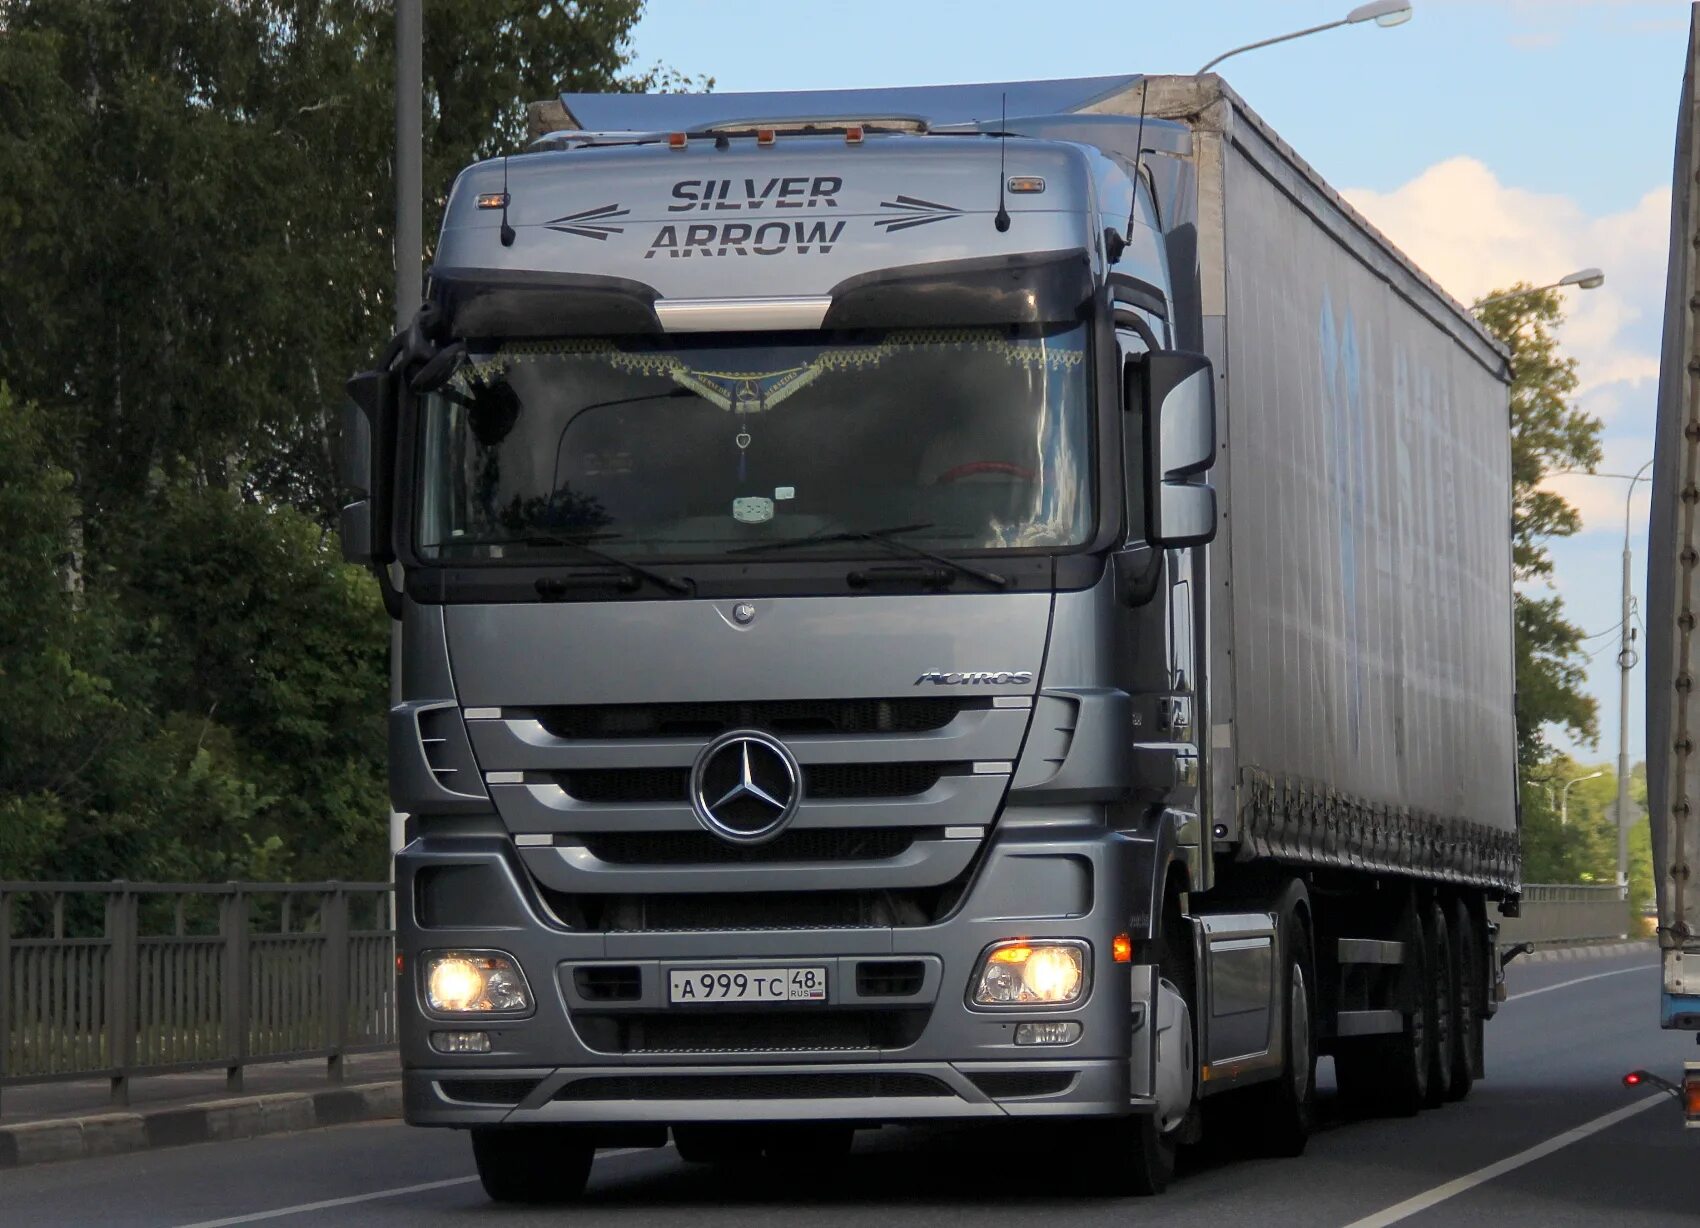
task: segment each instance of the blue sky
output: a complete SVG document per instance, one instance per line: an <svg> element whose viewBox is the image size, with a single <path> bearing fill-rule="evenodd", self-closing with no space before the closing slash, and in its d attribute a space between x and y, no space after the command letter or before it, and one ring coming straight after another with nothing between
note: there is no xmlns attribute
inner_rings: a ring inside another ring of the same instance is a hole
<svg viewBox="0 0 1700 1228"><path fill-rule="evenodd" d="M1574 298L1563 340L1582 365L1579 404L1605 421L1606 471L1633 471L1650 453L1675 116L1689 6L1679 0L1414 0L1415 18L1398 28L1348 27L1232 59L1218 70L1296 149L1447 288L1467 300L1518 278L1548 282L1583 264L1604 267L1608 285ZM652 0L633 40L638 59L714 76L720 91L822 88L1066 77L1131 72L1189 72L1228 47L1342 16L1351 0L1193 0L1181 3L1083 0L1048 5L997 0ZM1585 532L1554 547L1557 588L1585 632L1603 631L1617 624L1625 482L1570 478L1560 488L1584 511ZM1588 686L1601 705L1598 758L1615 753L1618 725L1614 638L1595 638ZM1641 756L1642 693L1637 669L1629 721L1632 755ZM1645 493L1632 519L1637 592L1641 591Z"/></svg>

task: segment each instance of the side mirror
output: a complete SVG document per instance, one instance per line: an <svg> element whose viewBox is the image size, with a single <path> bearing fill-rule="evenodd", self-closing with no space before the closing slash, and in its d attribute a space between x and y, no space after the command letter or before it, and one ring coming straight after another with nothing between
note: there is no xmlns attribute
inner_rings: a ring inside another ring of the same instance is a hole
<svg viewBox="0 0 1700 1228"><path fill-rule="evenodd" d="M1145 483L1148 522L1146 536L1151 542L1168 548L1204 544L1214 538L1217 527L1216 496L1204 477L1215 461L1216 445L1213 370L1209 359L1200 354L1175 351L1155 351L1142 356L1128 368L1127 404L1144 408Z"/></svg>
<svg viewBox="0 0 1700 1228"><path fill-rule="evenodd" d="M370 495L372 484L372 434L370 420L364 411L351 400L343 406L339 455L339 478L344 489L359 495Z"/></svg>
<svg viewBox="0 0 1700 1228"><path fill-rule="evenodd" d="M394 558L391 541L396 435L398 380L389 370L377 369L356 374L346 385L351 402L343 412L340 459L341 479L354 494L367 496L342 511L343 554L349 561L380 568Z"/></svg>
<svg viewBox="0 0 1700 1228"><path fill-rule="evenodd" d="M372 542L372 518L370 501L365 498L341 507L339 519L339 533L343 558L348 562L363 566L373 565Z"/></svg>

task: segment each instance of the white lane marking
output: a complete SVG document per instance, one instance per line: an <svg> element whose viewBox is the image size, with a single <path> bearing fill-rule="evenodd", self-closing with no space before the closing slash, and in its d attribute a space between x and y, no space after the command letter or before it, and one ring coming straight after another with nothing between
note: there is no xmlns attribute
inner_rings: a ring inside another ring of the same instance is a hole
<svg viewBox="0 0 1700 1228"><path fill-rule="evenodd" d="M1657 970L1659 965L1654 964L1623 968L1576 978L1511 995L1504 1001L1509 1002L1595 980L1626 973Z"/></svg>
<svg viewBox="0 0 1700 1228"><path fill-rule="evenodd" d="M1436 1187L1376 1213L1351 1222L1344 1228L1385 1228L1486 1182L1531 1163L1612 1126L1667 1100L1666 1093L1661 1092L1599 1117L1498 1162Z"/></svg>
<svg viewBox="0 0 1700 1228"><path fill-rule="evenodd" d="M376 1191L213 1220L203 1221L181 1226L181 1228L227 1228L301 1214L474 1183L479 1180L475 1175ZM657 1150L653 1148L625 1148L598 1153L598 1160L649 1152Z"/></svg>

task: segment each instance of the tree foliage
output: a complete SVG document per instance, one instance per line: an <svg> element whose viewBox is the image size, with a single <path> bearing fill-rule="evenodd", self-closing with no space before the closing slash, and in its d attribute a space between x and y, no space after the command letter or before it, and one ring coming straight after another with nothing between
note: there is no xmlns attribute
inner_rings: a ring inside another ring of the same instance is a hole
<svg viewBox="0 0 1700 1228"><path fill-rule="evenodd" d="M1564 618L1560 597L1527 591L1552 573L1552 560L1546 544L1551 538L1574 535L1582 526L1578 512L1559 494L1541 485L1552 471L1590 470L1600 462L1600 421L1575 407L1569 399L1578 385L1575 360L1562 354L1554 331L1563 318L1560 296L1555 290L1533 291L1523 283L1501 293L1516 295L1478 308L1478 316L1485 327L1510 350L1513 375L1511 398L1513 570L1517 585L1515 617L1518 753L1524 779L1551 757L1546 731L1555 725L1590 744L1597 735L1595 700L1583 691L1585 660L1581 651L1583 631Z"/></svg>
<svg viewBox="0 0 1700 1228"><path fill-rule="evenodd" d="M0 0L0 381L0 738L0 877L167 878L382 875L384 864L383 720L387 626L369 578L342 563L332 526L339 501L332 454L343 380L383 344L392 323L393 6L386 0ZM635 70L629 40L642 0L425 0L425 227L434 229L454 173L475 158L517 148L526 103L562 90L665 88L683 80L669 69Z"/></svg>

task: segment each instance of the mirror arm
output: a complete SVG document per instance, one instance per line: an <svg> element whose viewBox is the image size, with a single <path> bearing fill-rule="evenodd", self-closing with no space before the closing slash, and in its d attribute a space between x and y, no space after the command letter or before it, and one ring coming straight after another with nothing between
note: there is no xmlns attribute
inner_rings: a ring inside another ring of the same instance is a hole
<svg viewBox="0 0 1700 1228"><path fill-rule="evenodd" d="M1136 607L1148 604L1156 596L1162 571L1163 550L1149 543L1141 542L1124 547L1111 556L1116 599L1122 605Z"/></svg>

